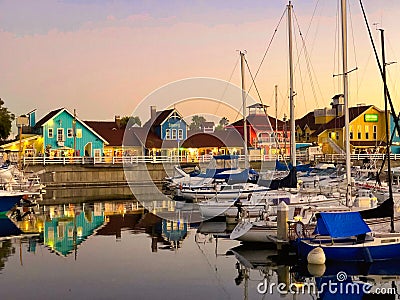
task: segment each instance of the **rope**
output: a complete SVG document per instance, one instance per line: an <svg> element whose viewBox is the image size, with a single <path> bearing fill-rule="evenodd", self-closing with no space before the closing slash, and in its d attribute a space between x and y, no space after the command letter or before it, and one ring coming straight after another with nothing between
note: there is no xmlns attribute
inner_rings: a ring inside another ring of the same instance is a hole
<svg viewBox="0 0 400 300"><path fill-rule="evenodd" d="M278 23L274 31L270 41L269 42L266 51L265 51L261 61L257 70L254 77L254 81L256 79L263 63L270 48L273 40L274 40L275 36L280 25L285 14L286 14L287 8L288 7L286 7L283 13L280 18ZM251 85L248 90L247 94L251 91L252 85Z"/></svg>

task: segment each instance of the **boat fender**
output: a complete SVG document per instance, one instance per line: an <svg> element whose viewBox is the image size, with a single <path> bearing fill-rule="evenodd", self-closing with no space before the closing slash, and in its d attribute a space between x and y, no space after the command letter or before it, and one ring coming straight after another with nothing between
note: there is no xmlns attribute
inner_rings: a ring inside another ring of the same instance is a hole
<svg viewBox="0 0 400 300"><path fill-rule="evenodd" d="M322 248L320 247L316 247L309 252L307 256L307 262L310 264L318 265L322 265L325 264L326 260L326 257L324 252Z"/></svg>
<svg viewBox="0 0 400 300"><path fill-rule="evenodd" d="M324 274L326 270L326 268L325 264L308 264L307 267L308 272L315 277L322 277Z"/></svg>

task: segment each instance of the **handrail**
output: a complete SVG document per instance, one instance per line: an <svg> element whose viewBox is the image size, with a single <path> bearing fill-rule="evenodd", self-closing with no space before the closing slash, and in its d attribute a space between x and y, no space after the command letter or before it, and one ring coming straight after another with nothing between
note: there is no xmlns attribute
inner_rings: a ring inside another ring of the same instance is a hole
<svg viewBox="0 0 400 300"><path fill-rule="evenodd" d="M23 165L48 165L57 164L68 165L72 164L89 165L116 164L127 164L150 163L173 163L208 162L212 160L213 155L186 156L183 155L179 156L127 156L104 157L83 157L79 156L71 157L48 157L44 156L26 157L28 156L23 157ZM336 162L345 160L345 154L315 154L314 157L315 162L323 161L328 162ZM383 160L386 154L378 153L373 154L351 154L351 160L356 160L360 161L368 159L371 160ZM276 160L276 155L249 155L249 161L261 161L263 162ZM400 160L400 154L393 154L389 155L391 160ZM242 162L245 158L244 155L238 155L238 160ZM298 157L299 160L306 160L306 154ZM284 159L280 154L279 159Z"/></svg>

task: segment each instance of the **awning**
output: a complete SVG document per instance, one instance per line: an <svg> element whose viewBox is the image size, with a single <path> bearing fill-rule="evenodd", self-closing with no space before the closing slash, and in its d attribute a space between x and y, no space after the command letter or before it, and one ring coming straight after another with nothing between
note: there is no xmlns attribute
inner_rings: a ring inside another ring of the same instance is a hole
<svg viewBox="0 0 400 300"><path fill-rule="evenodd" d="M357 235L364 234L371 231L368 226L362 218L359 212L342 212L338 213L319 213L317 216L317 225L314 231L314 234L325 235L330 236L334 238L355 236Z"/></svg>

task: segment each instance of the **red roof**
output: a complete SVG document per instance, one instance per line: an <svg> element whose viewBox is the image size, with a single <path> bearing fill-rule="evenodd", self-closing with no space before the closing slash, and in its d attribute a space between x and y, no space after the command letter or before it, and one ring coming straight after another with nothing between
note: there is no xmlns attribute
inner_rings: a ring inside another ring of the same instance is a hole
<svg viewBox="0 0 400 300"><path fill-rule="evenodd" d="M253 127L256 131L274 131L275 129L276 118L259 114L255 114L253 115L249 115L246 119L247 123ZM243 119L241 119L227 126L232 127L243 127ZM280 130L283 131L285 122L281 121L282 120L277 119L278 131Z"/></svg>
<svg viewBox="0 0 400 300"><path fill-rule="evenodd" d="M187 148L192 148L215 147L243 147L243 139L239 132L234 129L230 129L226 130L218 130L211 133L207 133L195 131L188 131L188 138L183 142L182 147Z"/></svg>

